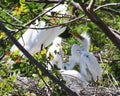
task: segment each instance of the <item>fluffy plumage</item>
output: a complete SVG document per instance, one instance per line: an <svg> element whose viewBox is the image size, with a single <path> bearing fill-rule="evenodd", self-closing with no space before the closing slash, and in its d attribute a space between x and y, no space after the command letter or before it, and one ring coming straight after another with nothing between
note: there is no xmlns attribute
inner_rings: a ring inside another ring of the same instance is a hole
<svg viewBox="0 0 120 96"><path fill-rule="evenodd" d="M102 69L101 69L99 64L97 60L94 55L90 52L89 53L90 42L90 38L87 34L86 32L81 35L83 38L84 39L79 38L75 38L82 43L82 45L80 49L80 71L81 75L83 75L87 81L93 81L91 80L96 81L98 78L99 80L102 76Z"/></svg>
<svg viewBox="0 0 120 96"><path fill-rule="evenodd" d="M88 83L85 79L78 71L74 70L60 70L60 72L63 78L66 82L66 85L70 87L69 88L77 93L79 93L81 89L86 88L88 84Z"/></svg>
<svg viewBox="0 0 120 96"><path fill-rule="evenodd" d="M58 68L62 68L63 60L64 56L64 52L62 48L62 38L58 37L56 37L54 41L53 40L53 44L49 47L47 54L47 58L50 56L54 57L52 58L54 59L50 61L53 66L54 64L58 66ZM49 67L48 69L50 69ZM48 64L48 66L49 66L49 65Z"/></svg>
<svg viewBox="0 0 120 96"><path fill-rule="evenodd" d="M76 64L78 65L79 63L80 69L80 74L88 81L96 81L96 80L101 78L102 76L102 69L101 69L99 64L97 60L94 55L90 52L89 53L90 41L90 37L86 34L88 33L84 33L80 35L78 34L76 34L74 35L77 40L82 43L82 44L81 48L78 44L74 44L71 49L71 56L69 57L69 61L65 66L64 64L64 68L68 69L72 69Z"/></svg>

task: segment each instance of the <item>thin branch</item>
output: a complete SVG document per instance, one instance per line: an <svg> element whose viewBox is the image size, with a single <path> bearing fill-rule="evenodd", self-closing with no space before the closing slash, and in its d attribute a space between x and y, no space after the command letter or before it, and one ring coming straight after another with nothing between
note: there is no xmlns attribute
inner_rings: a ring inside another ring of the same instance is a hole
<svg viewBox="0 0 120 96"><path fill-rule="evenodd" d="M4 31L9 38L21 51L22 52L23 52L26 57L35 65L37 66L35 67L38 67L41 71L41 72L47 76L54 82L61 86L63 89L67 91L69 95L74 96L79 96L74 92L72 91L67 87L59 80L55 77L47 70L45 70L47 69L42 66L45 65L41 62L39 63L36 59L31 56L29 52L25 50L26 49L21 46L23 45L19 45L21 44L12 36L10 32L2 23L1 21L0 24L0 30Z"/></svg>
<svg viewBox="0 0 120 96"><path fill-rule="evenodd" d="M52 92L49 86L45 80L44 79L39 72L39 69L36 67L37 72L39 76L49 91L52 93Z"/></svg>
<svg viewBox="0 0 120 96"><path fill-rule="evenodd" d="M113 14L120 15L120 12L116 10L109 8L105 7L101 7L100 10L108 12L111 12ZM76 6L76 8L81 10L83 13L83 10L79 4L80 3L77 3L73 1L71 1L71 4L74 6ZM94 5L94 8L100 7L98 5ZM88 6L88 4L84 4L87 6Z"/></svg>
<svg viewBox="0 0 120 96"><path fill-rule="evenodd" d="M85 16L86 15L82 15L82 16L71 20L64 23L58 24L59 25L50 26L42 28L35 28L27 26L23 27L25 26L20 26L28 29L33 29L40 30L49 29L61 26L66 25L67 25L76 21L79 20L83 19ZM88 19L88 21L89 21L89 20Z"/></svg>
<svg viewBox="0 0 120 96"><path fill-rule="evenodd" d="M58 3L62 0L26 0L26 2L31 2L44 3ZM60 3L64 3L65 0L62 2Z"/></svg>
<svg viewBox="0 0 120 96"><path fill-rule="evenodd" d="M119 6L120 4L120 3L108 3L110 4L105 4L97 7L94 11L96 11L104 7L113 6Z"/></svg>
<svg viewBox="0 0 120 96"><path fill-rule="evenodd" d="M9 13L4 10L1 10L4 12L14 20L18 22L18 23L22 23L23 22L19 20L13 16Z"/></svg>
<svg viewBox="0 0 120 96"><path fill-rule="evenodd" d="M83 12L83 10L79 4L80 3L77 3L72 0L71 3L74 7L75 5L75 7Z"/></svg>
<svg viewBox="0 0 120 96"><path fill-rule="evenodd" d="M112 12L111 13L116 15L120 15L120 12L116 10L109 8L105 7L101 7L103 8L100 8L100 10L108 12Z"/></svg>
<svg viewBox="0 0 120 96"><path fill-rule="evenodd" d="M96 0L91 0L87 8L87 10L92 11L93 11L94 5Z"/></svg>
<svg viewBox="0 0 120 96"><path fill-rule="evenodd" d="M110 30L115 32L116 34L120 35L120 32L119 31L109 27Z"/></svg>

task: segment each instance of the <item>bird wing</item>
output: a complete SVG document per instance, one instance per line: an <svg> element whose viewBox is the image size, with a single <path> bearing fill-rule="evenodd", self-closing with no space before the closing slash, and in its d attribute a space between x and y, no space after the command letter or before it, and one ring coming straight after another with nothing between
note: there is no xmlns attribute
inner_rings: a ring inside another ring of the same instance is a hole
<svg viewBox="0 0 120 96"><path fill-rule="evenodd" d="M56 37L65 31L66 27L63 27L63 29L60 25L59 27L49 28L51 29L46 29L47 38L46 39L47 42L45 42L45 47L46 47L52 43Z"/></svg>
<svg viewBox="0 0 120 96"><path fill-rule="evenodd" d="M96 81L98 76L99 80L102 76L102 71L98 62L94 55L91 53L88 52L84 53L84 59L83 57L84 61L84 62L87 66L88 71L89 71L92 76L92 78L95 82Z"/></svg>
<svg viewBox="0 0 120 96"><path fill-rule="evenodd" d="M88 74L87 70L88 72L87 67L87 62L88 64L87 59L83 53L82 53L80 57L80 62L79 60L80 64L80 71L81 73L87 81L90 81L91 80L91 76L92 75Z"/></svg>
<svg viewBox="0 0 120 96"><path fill-rule="evenodd" d="M80 84L81 86L79 87L85 88L88 84L88 83L85 79L78 71L74 70L60 70L60 72L62 76L65 81L67 81L71 80L69 81L74 82L72 86L74 86L75 81L77 86L78 85ZM77 81L77 82L76 83L76 81Z"/></svg>
<svg viewBox="0 0 120 96"><path fill-rule="evenodd" d="M42 45L40 45L42 41L41 38L43 38L43 34L44 35L42 31L44 30L29 29L27 29L27 31L22 35L23 36L19 38L18 42L31 54L33 54L39 51L40 50L40 46ZM40 28L41 28L45 26L45 22L43 20L38 26L31 24L30 27L33 28L37 28L35 27ZM18 49L14 44L11 49L11 52L13 52L13 51Z"/></svg>
<svg viewBox="0 0 120 96"><path fill-rule="evenodd" d="M18 41L28 52L29 47L31 46L30 45L31 39L30 39L32 36L34 32L34 29L29 29L22 35L23 36L19 38ZM10 52L12 52L19 49L17 47L16 45L13 45L10 50L12 51ZM32 27L36 27L33 25L29 26ZM29 46L28 48L28 44Z"/></svg>

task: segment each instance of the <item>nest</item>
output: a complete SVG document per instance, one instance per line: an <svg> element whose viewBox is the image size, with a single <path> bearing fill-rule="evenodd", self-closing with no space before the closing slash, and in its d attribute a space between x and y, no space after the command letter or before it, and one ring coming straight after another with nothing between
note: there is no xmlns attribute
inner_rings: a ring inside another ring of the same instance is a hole
<svg viewBox="0 0 120 96"><path fill-rule="evenodd" d="M86 88L82 89L81 86L80 82L76 79L74 78L75 79L71 79L73 78L69 79L69 82L66 82L66 84L70 89L71 87L71 90L75 91L74 87L75 88L79 89L81 90L77 90L77 92L78 96L120 96L120 88L110 88L99 86L87 86ZM38 86L38 81L32 80L31 78L23 77L17 77L16 86L14 87L19 88L20 88L24 90L24 92L31 92L35 94L34 96L52 96L49 91L48 91L46 86L41 86L43 87ZM16 93L17 92L12 92L12 95L15 95ZM62 93L60 96L64 96ZM67 96L71 96L69 95L64 95Z"/></svg>

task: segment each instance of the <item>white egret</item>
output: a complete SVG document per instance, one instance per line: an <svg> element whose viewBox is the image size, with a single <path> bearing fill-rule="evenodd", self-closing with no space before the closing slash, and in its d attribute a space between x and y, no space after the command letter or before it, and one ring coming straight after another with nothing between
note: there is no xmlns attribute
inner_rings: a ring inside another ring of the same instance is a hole
<svg viewBox="0 0 120 96"><path fill-rule="evenodd" d="M53 40L53 44L49 47L47 54L47 58L49 58L51 55L53 58L54 59L49 62L53 65L55 65L53 64L57 65L58 68L62 68L63 60L64 56L64 52L62 46L62 38L58 37L56 37L54 41ZM49 65L47 66L49 67ZM49 69L51 68L47 68Z"/></svg>
<svg viewBox="0 0 120 96"><path fill-rule="evenodd" d="M83 75L87 81L95 81L101 78L102 76L102 69L101 69L99 64L97 60L94 55L90 52L89 53L90 42L90 38L87 34L86 32L80 35L76 33L77 34L73 34L78 41L82 43L82 45L80 49L80 62L79 60L80 64L80 71L81 75Z"/></svg>
<svg viewBox="0 0 120 96"><path fill-rule="evenodd" d="M40 41L41 36L42 34L40 33L43 33L43 30L28 29L22 36L23 37L19 38L18 42L31 54L35 53L40 50L41 46L41 44L40 43L44 41ZM45 22L41 21L43 22L40 22L39 26L38 26L31 24L30 27L35 28L44 28L45 26ZM17 45L13 45L11 49L9 50L12 52L16 50L17 50L19 49L15 46ZM20 52L20 56L21 55L24 53ZM40 47L37 47L38 46Z"/></svg>
<svg viewBox="0 0 120 96"><path fill-rule="evenodd" d="M45 47L46 47L51 44L56 37L65 31L66 27L63 27L59 26L57 27L56 27L48 29L37 30L35 29L28 29L22 36L18 41L30 54L34 54L40 51L42 46ZM62 12L66 12L67 7L65 3L65 5L63 4L58 6L57 7L49 12L47 13L50 13L54 11L60 12L64 13ZM44 21L40 21L40 24L36 25L31 24L31 26L29 27L36 28L42 28L47 27L45 22ZM18 50L18 49L14 44L10 50L12 52L16 50ZM20 56L21 55L24 53L20 52ZM62 9L60 8L62 5ZM47 10L50 8L46 9Z"/></svg>

